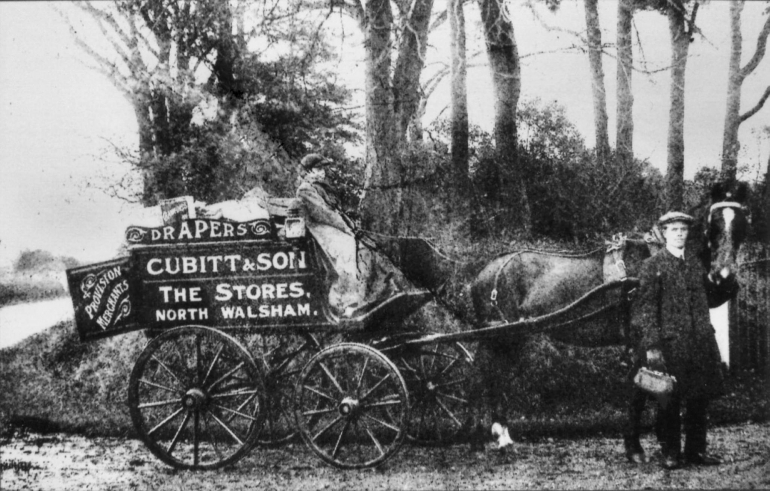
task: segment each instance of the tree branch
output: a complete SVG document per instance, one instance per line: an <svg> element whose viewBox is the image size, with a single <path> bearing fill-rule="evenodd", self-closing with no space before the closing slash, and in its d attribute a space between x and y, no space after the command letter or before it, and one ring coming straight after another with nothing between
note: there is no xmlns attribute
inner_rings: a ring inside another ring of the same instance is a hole
<svg viewBox="0 0 770 491"><path fill-rule="evenodd" d="M745 113L740 116L740 123L751 117L759 111L764 105L770 95L770 85L765 90L762 96L756 105L751 109Z"/></svg>
<svg viewBox="0 0 770 491"><path fill-rule="evenodd" d="M768 36L770 33L770 17L769 15L758 37L756 50L753 56L745 66L740 71L740 77L743 79L755 70L760 61L762 60L765 54Z"/></svg>

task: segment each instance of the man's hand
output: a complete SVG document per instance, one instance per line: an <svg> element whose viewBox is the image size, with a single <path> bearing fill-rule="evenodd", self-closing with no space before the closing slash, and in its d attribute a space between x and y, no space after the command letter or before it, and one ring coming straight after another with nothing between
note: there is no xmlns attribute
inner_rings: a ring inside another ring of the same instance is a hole
<svg viewBox="0 0 770 491"><path fill-rule="evenodd" d="M665 362L661 350L657 349L651 349L646 351L646 356L647 360L646 360L648 368L655 371L666 372Z"/></svg>

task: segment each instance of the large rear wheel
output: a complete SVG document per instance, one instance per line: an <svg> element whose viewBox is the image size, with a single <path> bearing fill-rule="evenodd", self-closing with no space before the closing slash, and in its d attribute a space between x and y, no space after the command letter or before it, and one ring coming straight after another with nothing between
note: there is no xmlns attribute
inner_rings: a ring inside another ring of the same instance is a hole
<svg viewBox="0 0 770 491"><path fill-rule="evenodd" d="M170 330L154 338L140 355L130 376L128 400L132 421L141 438L153 454L166 463L176 468L187 469L215 469L235 462L241 458L253 447L262 424L264 400L264 388L261 374L247 350L232 337L216 330L200 326L186 326Z"/></svg>
<svg viewBox="0 0 770 491"><path fill-rule="evenodd" d="M295 411L298 428L304 441L322 460L336 467L348 469L372 467L381 464L395 453L402 443L405 436L409 410L409 398L405 384L395 365L384 355L376 349L356 343L342 343L323 350L311 359L300 376L295 393Z"/></svg>

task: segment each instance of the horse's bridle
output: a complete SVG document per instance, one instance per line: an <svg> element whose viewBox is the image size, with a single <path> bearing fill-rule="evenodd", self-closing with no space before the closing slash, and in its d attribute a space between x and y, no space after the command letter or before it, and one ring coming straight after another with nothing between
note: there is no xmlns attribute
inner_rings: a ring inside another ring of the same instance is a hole
<svg viewBox="0 0 770 491"><path fill-rule="evenodd" d="M717 210L723 208L729 208L734 209L745 210L746 209L745 205L735 201L724 201L722 202L718 202L711 205L709 210L708 221L709 225L711 223L713 214Z"/></svg>

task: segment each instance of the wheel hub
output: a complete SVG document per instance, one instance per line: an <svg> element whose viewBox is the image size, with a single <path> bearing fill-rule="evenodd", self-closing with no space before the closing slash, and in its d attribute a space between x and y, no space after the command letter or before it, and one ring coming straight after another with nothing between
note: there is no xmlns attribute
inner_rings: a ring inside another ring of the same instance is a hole
<svg viewBox="0 0 770 491"><path fill-rule="evenodd" d="M357 399L350 397L345 397L342 401L339 406L339 413L344 416L351 416L356 414L360 405L359 401Z"/></svg>
<svg viewBox="0 0 770 491"><path fill-rule="evenodd" d="M198 388L192 388L187 391L182 400L183 405L188 409L198 409L205 405L208 398L206 394L202 389Z"/></svg>

